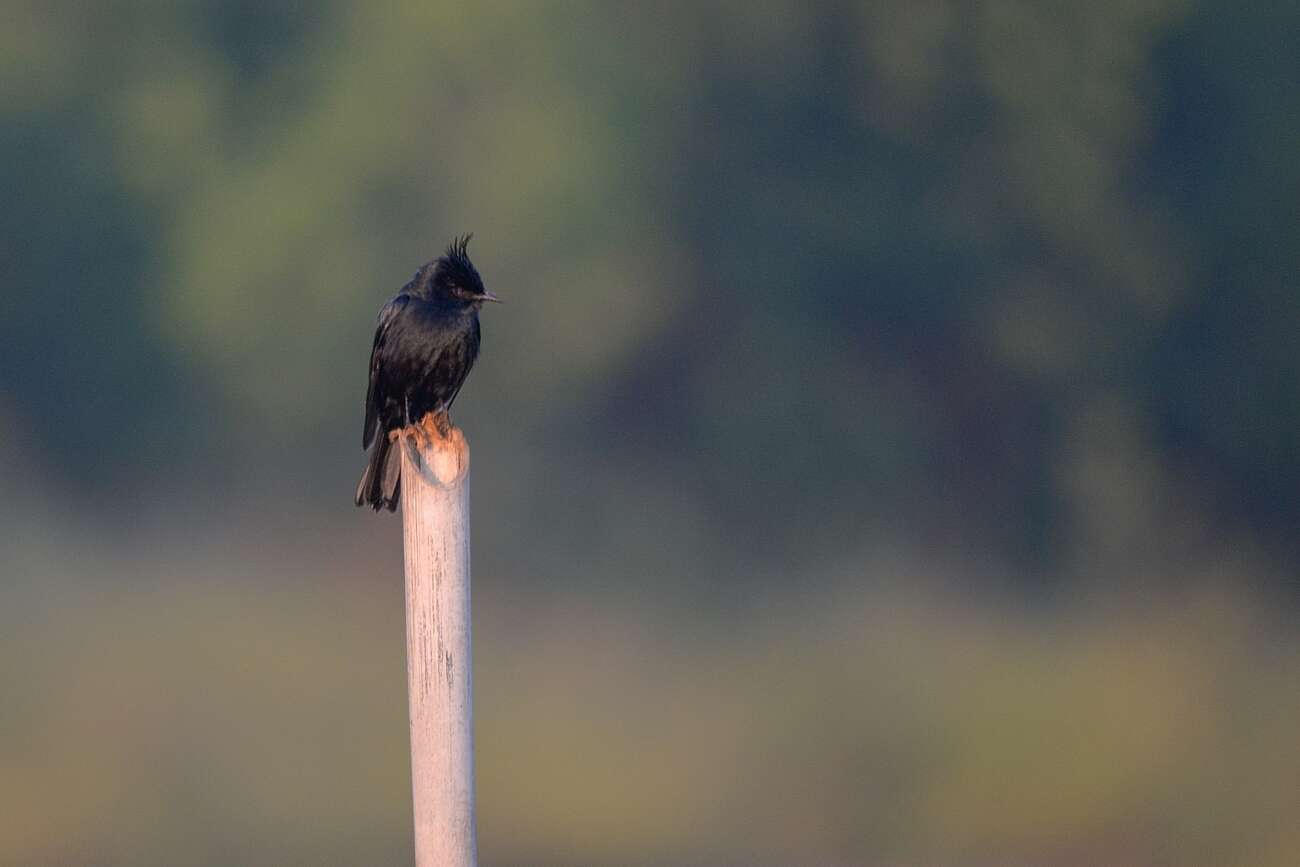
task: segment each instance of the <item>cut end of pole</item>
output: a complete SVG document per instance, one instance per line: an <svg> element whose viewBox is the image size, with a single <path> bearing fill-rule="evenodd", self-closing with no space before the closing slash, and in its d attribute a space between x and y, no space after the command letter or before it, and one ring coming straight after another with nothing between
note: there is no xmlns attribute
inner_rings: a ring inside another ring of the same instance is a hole
<svg viewBox="0 0 1300 867"><path fill-rule="evenodd" d="M445 437L435 432L432 436L419 437L420 442L409 432L403 430L402 443L408 465L420 474L426 482L443 487L450 487L458 483L469 470L469 446L463 433L459 428L452 426Z"/></svg>

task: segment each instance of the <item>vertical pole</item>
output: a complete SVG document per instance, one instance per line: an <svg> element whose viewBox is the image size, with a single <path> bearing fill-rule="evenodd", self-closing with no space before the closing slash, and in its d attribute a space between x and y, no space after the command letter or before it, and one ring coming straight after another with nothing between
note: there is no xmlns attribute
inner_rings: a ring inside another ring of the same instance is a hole
<svg viewBox="0 0 1300 867"><path fill-rule="evenodd" d="M401 502L403 515L408 690L416 867L476 867L474 804L470 578L469 450L461 430L453 428L446 438L435 437L420 449L408 435L402 438Z"/></svg>

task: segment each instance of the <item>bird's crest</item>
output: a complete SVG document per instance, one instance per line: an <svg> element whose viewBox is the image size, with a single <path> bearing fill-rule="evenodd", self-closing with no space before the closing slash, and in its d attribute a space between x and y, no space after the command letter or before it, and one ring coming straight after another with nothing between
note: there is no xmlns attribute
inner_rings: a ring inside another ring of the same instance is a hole
<svg viewBox="0 0 1300 867"><path fill-rule="evenodd" d="M472 267L468 257L467 248L468 243L473 237L473 233L468 233L453 238L444 256L457 265Z"/></svg>
<svg viewBox="0 0 1300 867"><path fill-rule="evenodd" d="M459 286L472 292L479 292L483 291L481 278L468 256L467 245L473 234L466 234L452 240L445 253L432 263L434 267L431 275L433 284L447 289L454 286Z"/></svg>

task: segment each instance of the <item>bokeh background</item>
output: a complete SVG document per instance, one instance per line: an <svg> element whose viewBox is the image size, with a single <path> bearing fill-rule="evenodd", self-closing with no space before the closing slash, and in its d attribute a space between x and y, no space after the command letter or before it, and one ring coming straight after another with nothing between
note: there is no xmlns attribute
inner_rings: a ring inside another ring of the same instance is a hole
<svg viewBox="0 0 1300 867"><path fill-rule="evenodd" d="M0 68L0 863L7 865L371 865L411 860L398 520L353 509L367 356L376 312L417 267L465 230L482 274L509 304L485 311L484 353L455 413L474 445L475 604L480 846L484 865L1294 865L1300 848L1300 255L1300 7L1294 2L915 0L621 4L141 0L82 4L2 0Z"/></svg>

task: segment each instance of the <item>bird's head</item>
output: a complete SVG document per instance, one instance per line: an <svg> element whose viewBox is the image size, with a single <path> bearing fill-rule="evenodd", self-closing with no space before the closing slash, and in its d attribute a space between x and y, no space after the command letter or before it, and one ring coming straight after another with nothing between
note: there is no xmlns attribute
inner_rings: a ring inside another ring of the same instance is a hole
<svg viewBox="0 0 1300 867"><path fill-rule="evenodd" d="M417 273L415 283L433 300L477 309L486 301L500 302L499 298L485 288L482 279L467 254L467 245L472 235L468 234L454 239L444 254L426 265Z"/></svg>

